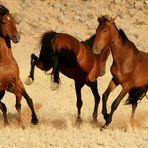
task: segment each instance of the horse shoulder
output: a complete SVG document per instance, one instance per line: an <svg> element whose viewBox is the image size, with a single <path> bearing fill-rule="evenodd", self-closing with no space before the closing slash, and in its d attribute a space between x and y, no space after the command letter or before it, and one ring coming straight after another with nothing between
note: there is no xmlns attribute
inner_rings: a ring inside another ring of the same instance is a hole
<svg viewBox="0 0 148 148"><path fill-rule="evenodd" d="M100 62L95 58L93 58L93 63L91 67L91 69L88 75L88 79L93 82L96 81L99 76L100 72Z"/></svg>
<svg viewBox="0 0 148 148"><path fill-rule="evenodd" d="M85 72L89 73L91 69L93 66L94 60L93 62L94 58L93 60L93 55L86 46L82 43L80 45L79 51L77 55L77 59L79 64Z"/></svg>

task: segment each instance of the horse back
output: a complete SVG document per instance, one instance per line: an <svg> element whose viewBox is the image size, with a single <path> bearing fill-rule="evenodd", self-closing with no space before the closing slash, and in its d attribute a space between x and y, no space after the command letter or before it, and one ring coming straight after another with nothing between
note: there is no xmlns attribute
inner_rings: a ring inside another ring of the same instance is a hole
<svg viewBox="0 0 148 148"><path fill-rule="evenodd" d="M71 50L76 53L77 53L79 49L80 43L76 38L68 34L64 33L57 33L55 39L54 37L53 47L54 51L59 52L62 50L60 49L64 49Z"/></svg>

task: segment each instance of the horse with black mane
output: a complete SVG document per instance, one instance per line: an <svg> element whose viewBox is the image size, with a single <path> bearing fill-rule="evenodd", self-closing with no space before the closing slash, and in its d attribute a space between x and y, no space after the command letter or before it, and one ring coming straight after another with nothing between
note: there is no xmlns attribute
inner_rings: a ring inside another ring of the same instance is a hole
<svg viewBox="0 0 148 148"><path fill-rule="evenodd" d="M96 31L96 37L94 41L93 50L93 52L97 54L99 53L105 48L109 46L113 57L113 63L111 67L111 72L113 77L108 86L106 90L103 94L103 107L102 112L106 121L104 127L108 126L112 120L112 117L114 112L117 108L121 101L127 93L129 93L129 97L127 101L125 102L128 104L132 104L132 107L131 122L133 125L134 116L137 105L137 101L142 99L145 96L148 89L148 53L138 50L134 43L128 39L123 30L121 28L119 31L114 22L115 18L110 20L106 19L105 21L100 23ZM117 97L112 104L110 113L108 115L106 105L108 98L109 94L120 84L122 87L122 89L120 93Z"/></svg>
<svg viewBox="0 0 148 148"><path fill-rule="evenodd" d="M0 5L0 99L1 101L5 94L5 92L6 90L15 94L16 98L16 104L15 106L18 112L19 116L19 120L20 122L21 114L21 103L20 103L22 96L26 99L27 103L30 108L32 112L32 121L30 121L34 124L38 124L38 120L35 112L34 109L32 100L27 93L24 87L22 82L19 77L19 68L17 63L13 56L11 48L11 39L14 43L18 43L20 39L20 36L17 30L15 21L11 14L10 14L8 9L2 5ZM4 118L4 124L6 125L8 124L7 113L7 109L5 105L5 104L0 101L0 109L2 110Z"/></svg>
<svg viewBox="0 0 148 148"><path fill-rule="evenodd" d="M30 73L28 77L29 79L29 85L34 79L34 70L35 66L44 71L47 71L53 68L53 79L54 83L59 84L59 72L60 72L69 78L73 79L75 83L75 87L77 99L77 103L76 103L78 111L78 115L77 118L80 119L81 109L83 103L81 97L81 89L85 84L89 87L91 88L92 94L93 92L95 102L93 114L93 120L97 120L98 105L100 100L100 98L97 87L97 80L98 76L103 76L105 73L105 69L107 57L109 56L109 50L107 47L106 49L102 51L100 55L97 55L93 54L91 50L95 36L95 35L83 42L79 42L77 39L70 35L65 33L57 33L53 31L49 31L51 32L45 32L42 37L41 42L41 49L40 53L39 58L34 54L31 55L31 68Z"/></svg>

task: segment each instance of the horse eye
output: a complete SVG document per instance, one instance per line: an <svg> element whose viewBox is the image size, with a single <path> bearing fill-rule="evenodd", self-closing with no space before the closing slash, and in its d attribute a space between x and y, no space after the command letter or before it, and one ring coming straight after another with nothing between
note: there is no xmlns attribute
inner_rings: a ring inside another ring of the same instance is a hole
<svg viewBox="0 0 148 148"><path fill-rule="evenodd" d="M102 31L105 32L107 32L107 30Z"/></svg>

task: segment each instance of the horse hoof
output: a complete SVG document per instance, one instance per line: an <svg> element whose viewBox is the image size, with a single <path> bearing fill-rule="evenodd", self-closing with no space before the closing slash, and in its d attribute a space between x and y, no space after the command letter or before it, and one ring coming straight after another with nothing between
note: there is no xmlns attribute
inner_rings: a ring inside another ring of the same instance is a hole
<svg viewBox="0 0 148 148"><path fill-rule="evenodd" d="M107 121L110 115L107 113L104 115L104 119Z"/></svg>
<svg viewBox="0 0 148 148"><path fill-rule="evenodd" d="M58 83L51 82L50 88L53 92L54 91L59 87Z"/></svg>
<svg viewBox="0 0 148 148"><path fill-rule="evenodd" d="M7 121L5 122L4 123L4 127L5 127L9 126L9 122Z"/></svg>
<svg viewBox="0 0 148 148"><path fill-rule="evenodd" d="M26 85L31 85L33 82L32 78L28 77L25 82Z"/></svg>
<svg viewBox="0 0 148 148"><path fill-rule="evenodd" d="M97 113L93 113L93 120L96 121L97 120L97 116L98 114Z"/></svg>
<svg viewBox="0 0 148 148"><path fill-rule="evenodd" d="M107 129L108 126L105 124L101 127L100 131L101 130L102 131L106 129Z"/></svg>
<svg viewBox="0 0 148 148"><path fill-rule="evenodd" d="M38 119L36 118L32 118L31 122L33 125L37 125L38 123Z"/></svg>
<svg viewBox="0 0 148 148"><path fill-rule="evenodd" d="M51 71L50 70L48 71L44 71L45 75L51 75Z"/></svg>

